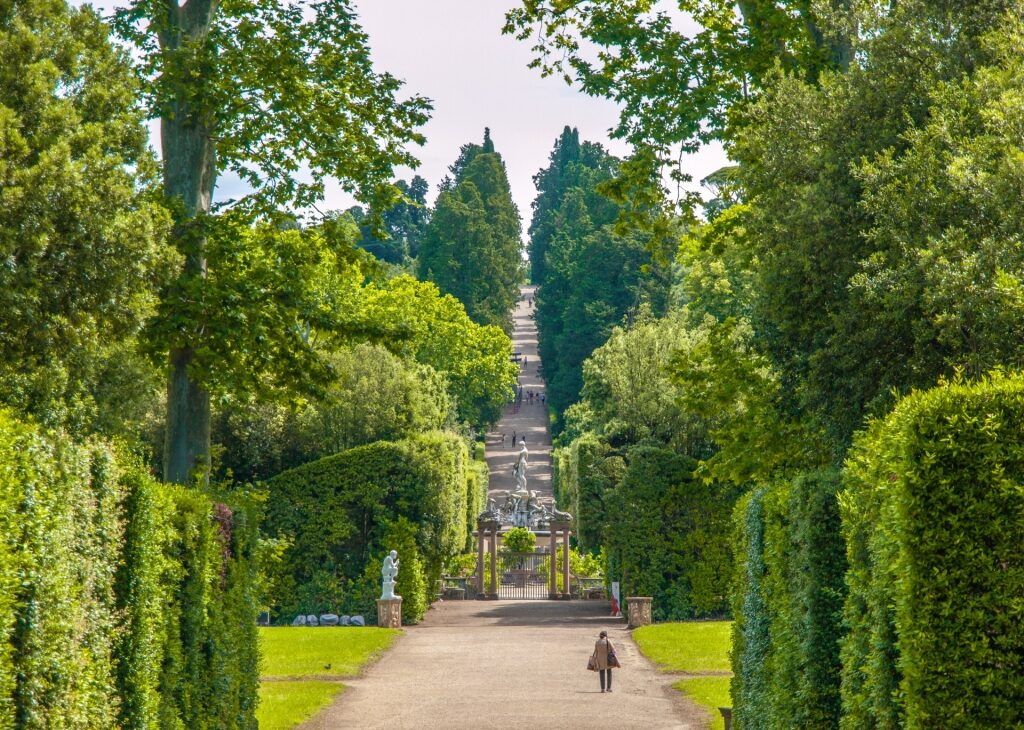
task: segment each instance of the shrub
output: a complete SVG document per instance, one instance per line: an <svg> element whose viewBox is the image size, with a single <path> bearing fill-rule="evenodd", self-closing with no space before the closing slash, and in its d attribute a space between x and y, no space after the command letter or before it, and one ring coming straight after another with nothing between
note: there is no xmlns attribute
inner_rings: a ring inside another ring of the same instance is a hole
<svg viewBox="0 0 1024 730"><path fill-rule="evenodd" d="M696 461L664 448L637 445L628 452L628 466L620 482L605 499L607 523L605 545L610 557L610 569L621 575L624 596L652 596L654 618L661 620L723 615L727 610L728 587L731 574L730 517L737 491L732 487L704 482L693 477Z"/></svg>
<svg viewBox="0 0 1024 730"><path fill-rule="evenodd" d="M737 513L737 572L733 605L737 647L732 657L734 674L739 678L733 688L737 728L826 728L839 726L839 641L841 637L845 570L845 546L841 538L836 494L842 482L835 471L802 474L794 480L754 491L742 504Z"/></svg>
<svg viewBox="0 0 1024 730"><path fill-rule="evenodd" d="M555 478L560 500L574 516L578 543L583 549L595 550L601 548L606 519L605 498L621 476L622 462L620 457L610 455L611 449L593 433L585 433L568 446L555 451Z"/></svg>
<svg viewBox="0 0 1024 730"><path fill-rule="evenodd" d="M255 545L254 504L242 495L232 495L233 509L197 491L157 484L133 463L98 441L79 445L63 436L37 432L0 414L0 649L0 727L254 728L258 663L255 627L256 607L253 552Z"/></svg>
<svg viewBox="0 0 1024 730"><path fill-rule="evenodd" d="M849 592L845 610L850 632L843 642L843 728L1015 727L1024 722L1024 561L1020 548L1024 524L1024 378L995 375L977 384L952 383L905 397L885 420L875 422L858 438L848 460L846 488L841 498L843 529L848 542Z"/></svg>
<svg viewBox="0 0 1024 730"><path fill-rule="evenodd" d="M269 482L267 533L292 539L285 553L285 579L280 581L272 602L278 617L324 610L374 615L380 585L379 562L391 547L386 542L388 525L402 518L416 526L415 542L426 586L434 585L446 560L462 551L467 543L468 501L480 489L479 472L471 469L464 440L452 434L434 433L398 442L380 442L358 447L280 474ZM310 604L310 583L315 581L322 587L332 580L338 589L328 593L343 596L341 605ZM371 561L377 561L377 571L371 570Z"/></svg>
<svg viewBox="0 0 1024 730"><path fill-rule="evenodd" d="M503 552L518 553L534 553L536 546L536 535L526 527L516 527L511 529L502 536L502 546Z"/></svg>

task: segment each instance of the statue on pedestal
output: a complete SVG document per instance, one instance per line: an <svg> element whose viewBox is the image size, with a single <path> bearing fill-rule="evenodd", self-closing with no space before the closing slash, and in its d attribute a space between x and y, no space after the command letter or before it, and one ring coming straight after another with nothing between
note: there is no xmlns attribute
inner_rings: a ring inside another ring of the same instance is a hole
<svg viewBox="0 0 1024 730"><path fill-rule="evenodd" d="M381 600L396 600L402 598L394 592L399 566L399 560L397 557L397 551L393 550L384 559L382 567L382 591Z"/></svg>
<svg viewBox="0 0 1024 730"><path fill-rule="evenodd" d="M516 485L515 492L525 492L527 488L526 470L527 471L529 453L524 438L521 442L521 448L517 456L513 469L513 473Z"/></svg>

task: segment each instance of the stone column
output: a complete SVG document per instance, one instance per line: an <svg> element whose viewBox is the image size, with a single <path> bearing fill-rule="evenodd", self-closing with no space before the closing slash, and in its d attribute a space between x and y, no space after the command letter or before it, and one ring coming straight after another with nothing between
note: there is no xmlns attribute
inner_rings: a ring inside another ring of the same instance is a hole
<svg viewBox="0 0 1024 730"><path fill-rule="evenodd" d="M478 520L477 539L478 548L476 586L478 599L483 599L485 590L484 575L484 538L485 533L484 524Z"/></svg>
<svg viewBox="0 0 1024 730"><path fill-rule="evenodd" d="M570 543L569 545L570 530L567 525L563 532L563 585L564 589L563 598L567 599L571 598L570 571Z"/></svg>
<svg viewBox="0 0 1024 730"><path fill-rule="evenodd" d="M550 554L549 599L554 599L558 598L556 557L557 557L557 530L554 525L550 525Z"/></svg>
<svg viewBox="0 0 1024 730"><path fill-rule="evenodd" d="M377 601L378 613L378 619L377 623L378 627L385 628L399 629L402 625L401 618L401 612L402 598L396 598L394 599L380 599Z"/></svg>
<svg viewBox="0 0 1024 730"><path fill-rule="evenodd" d="M492 524L491 528L490 561L491 592L488 598L498 599L498 587L496 566L498 533L499 527L497 524Z"/></svg>
<svg viewBox="0 0 1024 730"><path fill-rule="evenodd" d="M628 628L632 629L641 626L652 624L652 597L628 597L626 600L627 606Z"/></svg>

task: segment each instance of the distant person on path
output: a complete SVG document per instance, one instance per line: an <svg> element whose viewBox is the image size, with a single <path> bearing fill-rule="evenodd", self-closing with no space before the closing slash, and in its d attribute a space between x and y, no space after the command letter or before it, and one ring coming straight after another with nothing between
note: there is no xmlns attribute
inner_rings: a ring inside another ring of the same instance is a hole
<svg viewBox="0 0 1024 730"><path fill-rule="evenodd" d="M616 656L614 648L609 639L606 631L601 631L595 645L593 657L594 665L600 676L601 693L612 691L612 668L620 666Z"/></svg>
<svg viewBox="0 0 1024 730"><path fill-rule="evenodd" d="M513 448L517 442L516 433L514 429L512 436L512 442Z"/></svg>
<svg viewBox="0 0 1024 730"><path fill-rule="evenodd" d="M505 438L505 433L501 433L501 445L503 449L505 445L505 441L506 437Z"/></svg>

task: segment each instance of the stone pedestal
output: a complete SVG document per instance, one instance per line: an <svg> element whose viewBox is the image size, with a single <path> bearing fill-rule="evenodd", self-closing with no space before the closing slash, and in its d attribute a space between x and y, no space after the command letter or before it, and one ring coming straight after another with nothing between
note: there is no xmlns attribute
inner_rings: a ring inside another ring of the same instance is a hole
<svg viewBox="0 0 1024 730"><path fill-rule="evenodd" d="M641 626L652 624L652 597L629 597L626 599L627 605L628 628L632 629Z"/></svg>
<svg viewBox="0 0 1024 730"><path fill-rule="evenodd" d="M401 614L401 610L402 598L377 600L378 614L378 619L377 623L378 627L398 629L402 627Z"/></svg>

